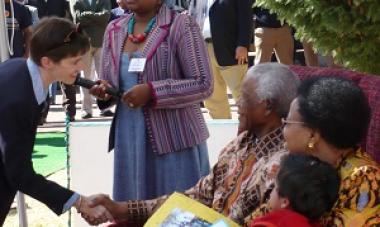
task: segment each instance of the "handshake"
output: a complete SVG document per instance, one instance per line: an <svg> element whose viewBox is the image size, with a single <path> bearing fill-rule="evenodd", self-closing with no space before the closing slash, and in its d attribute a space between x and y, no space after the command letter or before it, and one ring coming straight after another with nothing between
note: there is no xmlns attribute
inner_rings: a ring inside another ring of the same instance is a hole
<svg viewBox="0 0 380 227"><path fill-rule="evenodd" d="M108 195L98 194L99 195L88 196L90 197L84 196L80 196L78 200L75 202L74 207L76 208L77 212L81 214L82 218L83 218L91 225L98 225L107 222L112 222L116 220L122 220L126 217L123 218L123 208L122 203L112 201Z"/></svg>

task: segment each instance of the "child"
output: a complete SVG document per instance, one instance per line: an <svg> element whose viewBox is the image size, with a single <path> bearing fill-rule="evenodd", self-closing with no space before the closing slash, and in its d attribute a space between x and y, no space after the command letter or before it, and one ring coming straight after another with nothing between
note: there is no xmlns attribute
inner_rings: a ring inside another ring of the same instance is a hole
<svg viewBox="0 0 380 227"><path fill-rule="evenodd" d="M276 180L276 184L270 196L269 205L271 209L270 213L262 217L257 218L252 221L251 227L316 227L321 225L317 221L323 214L331 209L337 198L339 187L339 177L336 171L331 165L311 156L289 154L284 157L281 162L279 171Z"/></svg>

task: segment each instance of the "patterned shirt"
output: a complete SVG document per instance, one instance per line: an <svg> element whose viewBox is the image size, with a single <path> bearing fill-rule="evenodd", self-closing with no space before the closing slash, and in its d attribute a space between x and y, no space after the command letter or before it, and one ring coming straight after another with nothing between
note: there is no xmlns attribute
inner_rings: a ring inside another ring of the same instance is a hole
<svg viewBox="0 0 380 227"><path fill-rule="evenodd" d="M243 132L222 150L217 163L213 168L210 174L200 179L196 185L185 192L186 195L202 203L227 216L236 222L242 223L245 217L251 213L264 199L267 195L270 188L270 175L267 161L273 156L282 152L284 142L282 132L282 128L280 127L260 138L251 135L247 132ZM127 201L128 213L126 218L130 221L146 221L149 216L166 200L167 196L164 196L157 199L141 201Z"/></svg>
<svg viewBox="0 0 380 227"><path fill-rule="evenodd" d="M323 226L330 227L341 227L345 226L350 227L371 227L380 226L380 166L360 148L346 155L339 164L337 169L341 180L338 199L330 213L321 218L321 222ZM268 205L264 204L250 215L246 220L245 226L249 226L252 219L263 215L269 212Z"/></svg>
<svg viewBox="0 0 380 227"><path fill-rule="evenodd" d="M325 217L321 219L324 226L358 226L369 227L380 226L380 166L360 148L354 152L348 154L342 161L338 167L338 171L341 178L341 183L339 193L339 197L331 212Z"/></svg>

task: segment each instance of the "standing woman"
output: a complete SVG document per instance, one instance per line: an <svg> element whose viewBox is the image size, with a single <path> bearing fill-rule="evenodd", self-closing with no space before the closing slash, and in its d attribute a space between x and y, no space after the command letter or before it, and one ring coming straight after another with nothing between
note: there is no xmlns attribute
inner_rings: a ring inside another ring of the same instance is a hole
<svg viewBox="0 0 380 227"><path fill-rule="evenodd" d="M292 102L288 116L284 123L284 136L288 150L292 153L301 153L305 152L333 165L337 168L341 181L339 192L339 197L331 212L322 219L323 226L380 226L380 166L358 146L366 134L370 117L370 109L364 93L351 81L333 77L323 77L321 78L314 78L304 81L300 86L297 98Z"/></svg>
<svg viewBox="0 0 380 227"><path fill-rule="evenodd" d="M110 150L114 147L114 200L119 201L154 198L158 196L171 193L175 190L182 191L194 185L199 178L209 173L209 164L206 140L209 135L199 104L211 94L213 89L206 49L197 24L188 15L176 13L168 8L162 0L126 0L127 8L133 13L111 22L106 29L103 47L100 85L93 87L90 92L100 99L99 105L109 105L117 101L104 93L105 87L112 86L124 92L121 100L117 102L116 115L112 123L110 135Z"/></svg>

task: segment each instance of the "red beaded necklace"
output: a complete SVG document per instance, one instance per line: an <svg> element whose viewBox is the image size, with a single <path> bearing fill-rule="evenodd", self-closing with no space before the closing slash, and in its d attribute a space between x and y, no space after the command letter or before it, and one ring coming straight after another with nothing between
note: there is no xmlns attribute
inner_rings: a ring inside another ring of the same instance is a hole
<svg viewBox="0 0 380 227"><path fill-rule="evenodd" d="M132 15L132 16L128 23L128 38L131 42L136 43L141 43L145 41L146 39L146 38L153 28L155 24L156 20L156 17L153 17L148 23L144 31L144 32L145 33L133 35L134 27L135 23L136 23L134 15Z"/></svg>

